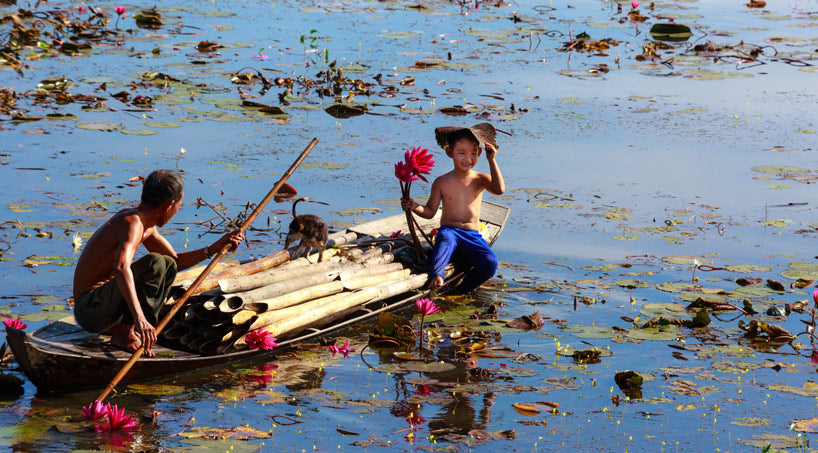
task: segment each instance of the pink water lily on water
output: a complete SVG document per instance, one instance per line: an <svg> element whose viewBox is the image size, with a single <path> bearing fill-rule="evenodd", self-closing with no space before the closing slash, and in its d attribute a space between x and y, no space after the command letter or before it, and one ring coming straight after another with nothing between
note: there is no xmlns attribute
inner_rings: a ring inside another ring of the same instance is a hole
<svg viewBox="0 0 818 453"><path fill-rule="evenodd" d="M329 347L332 354L334 356L339 353L343 355L345 358L349 358L349 353L354 352L354 349L349 348L349 341L346 341L343 346L338 346L334 344Z"/></svg>
<svg viewBox="0 0 818 453"><path fill-rule="evenodd" d="M126 7L118 5L115 8L115 10L116 14L120 16L126 13L127 11Z"/></svg>
<svg viewBox="0 0 818 453"><path fill-rule="evenodd" d="M247 344L250 349L257 349L270 350L280 346L276 342L276 338L272 336L272 333L265 330L266 329L261 328L247 334L245 339Z"/></svg>
<svg viewBox="0 0 818 453"><path fill-rule="evenodd" d="M813 298L815 305L816 308L818 308L818 288L817 286L814 290L813 294Z"/></svg>
<svg viewBox="0 0 818 453"><path fill-rule="evenodd" d="M5 326L20 330L25 329L28 325L21 320L21 318L9 318L3 317L3 323Z"/></svg>
<svg viewBox="0 0 818 453"><path fill-rule="evenodd" d="M94 400L93 403L87 406L83 406L83 413L84 417L88 420L96 420L103 417L107 416L111 409L110 404L103 405L99 400Z"/></svg>
<svg viewBox="0 0 818 453"><path fill-rule="evenodd" d="M138 422L130 415L125 413L125 408L119 409L117 405L112 405L107 413L110 424L110 430L128 430L138 428Z"/></svg>
<svg viewBox="0 0 818 453"><path fill-rule="evenodd" d="M431 300L427 298L421 298L416 300L416 304L421 315L420 330L420 350L423 351L423 340L424 336L423 331L424 319L426 315L434 314L440 312L440 308Z"/></svg>
<svg viewBox="0 0 818 453"><path fill-rule="evenodd" d="M416 302L418 309L422 316L430 315L436 313L440 312L440 308L436 306L434 302L427 298L419 298Z"/></svg>
<svg viewBox="0 0 818 453"><path fill-rule="evenodd" d="M636 0L632 0L631 4L633 9L636 9L640 4L640 2Z"/></svg>

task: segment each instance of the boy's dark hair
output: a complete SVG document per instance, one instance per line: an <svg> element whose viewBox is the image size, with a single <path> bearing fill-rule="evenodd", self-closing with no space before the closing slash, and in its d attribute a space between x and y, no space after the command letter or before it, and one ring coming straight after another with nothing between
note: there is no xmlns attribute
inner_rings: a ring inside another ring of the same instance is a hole
<svg viewBox="0 0 818 453"><path fill-rule="evenodd" d="M466 139L473 143L480 151L480 143L471 131L467 128L463 128L452 132L448 135L448 144L449 148L453 149L455 144L462 139Z"/></svg>
<svg viewBox="0 0 818 453"><path fill-rule="evenodd" d="M167 202L176 202L181 198L184 188L184 180L179 174L173 171L160 169L152 171L144 182L141 198L142 202L153 207L158 207Z"/></svg>

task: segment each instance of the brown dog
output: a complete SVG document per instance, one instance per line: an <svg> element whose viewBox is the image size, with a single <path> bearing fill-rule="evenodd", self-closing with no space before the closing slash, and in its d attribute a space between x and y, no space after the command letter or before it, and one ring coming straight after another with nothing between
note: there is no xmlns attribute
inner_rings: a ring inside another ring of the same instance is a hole
<svg viewBox="0 0 818 453"><path fill-rule="evenodd" d="M325 223L320 217L310 214L296 215L296 206L298 202L307 200L307 197L300 197L294 201L292 209L293 219L289 226L289 231L286 237L285 245L285 249L289 248L291 244L300 239L301 241L292 256L296 257L303 253L305 257L309 255L313 248L319 249L319 262L323 261L323 255L328 239L328 229Z"/></svg>

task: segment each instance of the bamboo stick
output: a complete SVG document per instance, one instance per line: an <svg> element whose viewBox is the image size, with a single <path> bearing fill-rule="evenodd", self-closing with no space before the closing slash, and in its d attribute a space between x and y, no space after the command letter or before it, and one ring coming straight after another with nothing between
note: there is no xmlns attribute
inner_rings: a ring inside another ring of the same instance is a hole
<svg viewBox="0 0 818 453"><path fill-rule="evenodd" d="M246 304L244 309L234 314L232 319L234 325L241 325L247 322L251 318L262 313L281 309L307 301L324 297L339 293L345 288L339 280L326 283L291 292L274 298Z"/></svg>
<svg viewBox="0 0 818 453"><path fill-rule="evenodd" d="M250 275L265 271L288 261L290 257L289 252L285 250L281 250L257 260L238 266L229 268L220 272L211 275L204 279L197 290L195 292L196 294L210 290L218 287L218 281L224 279L228 279L246 275Z"/></svg>
<svg viewBox="0 0 818 453"><path fill-rule="evenodd" d="M349 279L363 276L380 274L403 269L403 265L400 263L385 263L369 266L363 266L360 268L341 272L339 277L341 281L349 280Z"/></svg>
<svg viewBox="0 0 818 453"><path fill-rule="evenodd" d="M287 293L334 280L339 275L340 271L336 268L298 278L291 279L248 291L232 294L219 305L219 309L223 312L230 313L237 311L247 303L254 302L280 296Z"/></svg>
<svg viewBox="0 0 818 453"><path fill-rule="evenodd" d="M220 280L217 284L223 293L229 294L247 291L266 286L308 274L312 274L326 271L338 265L342 261L337 256L320 263L306 267L300 266L289 268L276 268L255 274Z"/></svg>
<svg viewBox="0 0 818 453"><path fill-rule="evenodd" d="M406 277L393 281L383 283L377 286L380 293L372 302L383 300L414 290L418 289L424 286L429 277L429 274L413 274Z"/></svg>
<svg viewBox="0 0 818 453"><path fill-rule="evenodd" d="M173 286L189 286L192 282L208 265L198 265L178 272L174 280ZM229 268L237 266L241 264L239 260L235 259L221 260L213 269L214 272L219 272Z"/></svg>
<svg viewBox="0 0 818 453"><path fill-rule="evenodd" d="M339 311L365 303L377 297L381 293L375 286L356 291L341 293L275 311L264 313L250 326L249 331L264 328L275 335L279 336L306 324L330 315L335 312ZM246 344L243 337L237 340L234 346L239 349Z"/></svg>
<svg viewBox="0 0 818 453"><path fill-rule="evenodd" d="M382 274L362 276L343 281L344 288L348 290L353 290L371 286L375 286L379 284L396 280L411 275L411 269L402 269Z"/></svg>

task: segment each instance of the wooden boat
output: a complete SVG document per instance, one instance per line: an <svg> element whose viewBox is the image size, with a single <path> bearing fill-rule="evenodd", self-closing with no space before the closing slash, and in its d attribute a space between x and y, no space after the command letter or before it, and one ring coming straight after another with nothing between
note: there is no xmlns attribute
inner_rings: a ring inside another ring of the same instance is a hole
<svg viewBox="0 0 818 453"><path fill-rule="evenodd" d="M71 315L31 333L7 327L8 343L20 367L41 393L58 393L106 386L132 355L112 346L108 336L89 333L82 330ZM156 357L139 359L122 382L125 383L162 377L280 352L295 344L371 318L382 312L398 309L429 293L425 290L416 289L381 300L368 302L323 318L319 321L279 338L279 347L271 351L246 349L223 353L205 354L168 347L168 341L153 347ZM400 214L351 227L339 233L348 237L384 238L396 231L407 231L405 214ZM484 200L481 209L481 222L487 226L486 238L492 244L502 231L509 214L509 208ZM427 220L419 219L424 230L428 231L439 223L438 219ZM448 277L444 288L451 287L460 275ZM413 275L423 275L413 270Z"/></svg>

